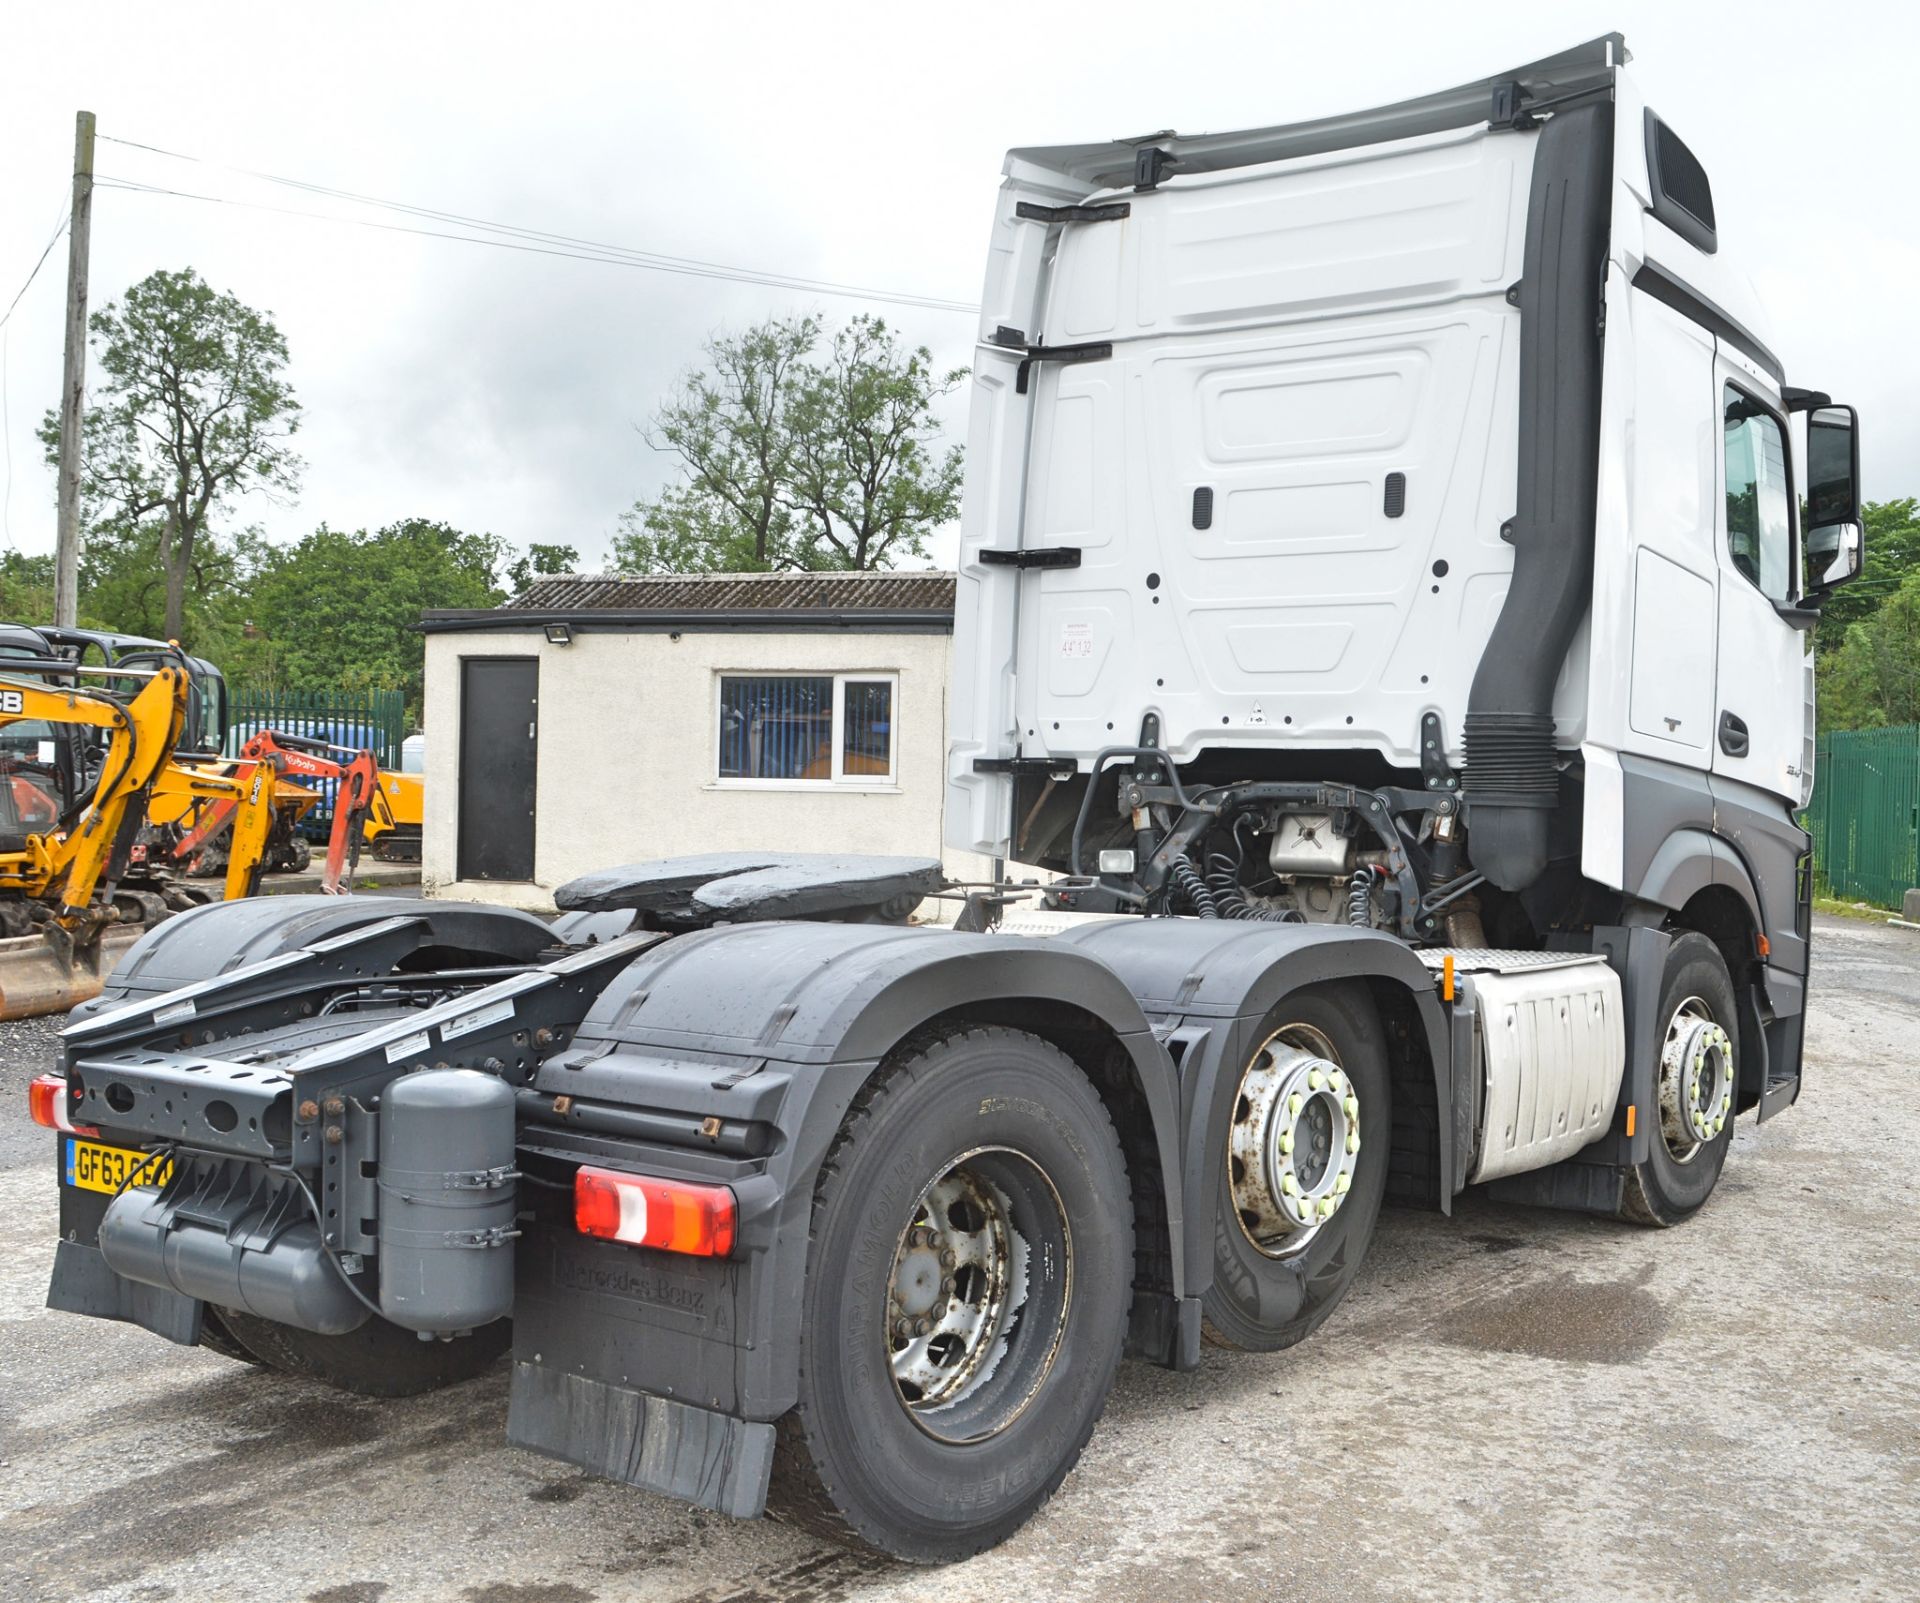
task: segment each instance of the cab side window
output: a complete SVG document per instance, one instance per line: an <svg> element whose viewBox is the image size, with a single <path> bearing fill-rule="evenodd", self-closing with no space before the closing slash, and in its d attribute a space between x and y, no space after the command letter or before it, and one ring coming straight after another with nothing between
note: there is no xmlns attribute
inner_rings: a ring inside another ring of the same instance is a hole
<svg viewBox="0 0 1920 1603"><path fill-rule="evenodd" d="M1724 389L1724 446L1727 539L1733 566L1771 600L1784 603L1793 596L1793 539L1785 442L1778 420L1760 404L1730 385Z"/></svg>

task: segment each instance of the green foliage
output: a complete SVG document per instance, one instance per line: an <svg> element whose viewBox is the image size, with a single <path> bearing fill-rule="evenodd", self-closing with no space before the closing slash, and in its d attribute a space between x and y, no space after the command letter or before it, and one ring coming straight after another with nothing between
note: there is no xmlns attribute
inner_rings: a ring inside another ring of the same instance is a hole
<svg viewBox="0 0 1920 1603"><path fill-rule="evenodd" d="M54 558L52 553L29 555L10 549L0 555L0 620L31 623L53 620Z"/></svg>
<svg viewBox="0 0 1920 1603"><path fill-rule="evenodd" d="M965 370L936 374L926 347L905 352L882 319L862 316L833 334L824 359L814 359L824 328L813 318L772 319L741 334L716 336L705 347L708 364L656 413L647 441L681 459L682 480L625 515L613 549L617 566L640 573L884 568L924 553L929 532L958 514L961 452L957 447L940 452L933 406L965 378Z"/></svg>
<svg viewBox="0 0 1920 1603"><path fill-rule="evenodd" d="M180 599L178 626L170 629L167 614L168 587L159 531L151 525L124 526L111 523L95 528L83 550L80 567L80 610L114 631L182 641L197 653L219 662L240 640L245 596L269 548L257 530L245 529L228 536L207 530L194 542ZM53 616L50 599L44 617Z"/></svg>
<svg viewBox="0 0 1920 1603"><path fill-rule="evenodd" d="M1866 546L1862 576L1834 592L1824 609L1816 643L1818 711L1823 729L1851 729L1920 721L1920 501L1905 499L1863 506Z"/></svg>
<svg viewBox="0 0 1920 1603"><path fill-rule="evenodd" d="M962 448L938 449L938 427L931 414L933 403L964 381L965 369L934 375L926 347L904 353L882 319L861 315L835 334L827 363L802 368L791 413L794 463L787 499L810 537L809 551L820 559L807 566L861 570L889 567L902 557L923 557L929 532L958 516L962 471Z"/></svg>
<svg viewBox="0 0 1920 1603"><path fill-rule="evenodd" d="M506 567L510 548L494 535L464 533L440 522L413 518L373 532L341 532L323 526L294 545L268 551L250 591L246 638L223 665L230 677L266 688L404 689L411 717L419 718L423 687L424 638L412 627L429 608L487 608L505 599L495 576Z"/></svg>
<svg viewBox="0 0 1920 1603"><path fill-rule="evenodd" d="M158 591L157 626L144 631L204 647L189 627L190 616L214 604L214 591L233 580L232 552L213 552L215 519L244 493L292 494L303 465L287 443L298 427L300 407L285 376L287 344L269 317L208 286L191 269L151 274L89 319L96 372L104 377L83 428L82 511L88 544L103 543L110 550L93 572L126 572L130 560L153 567L152 582L112 598L114 606L138 606L143 621L154 616L147 592ZM60 433L57 412L48 412L39 431L50 463L58 461Z"/></svg>
<svg viewBox="0 0 1920 1603"><path fill-rule="evenodd" d="M769 319L739 335L715 335L704 345L708 368L686 376L678 393L660 406L645 437L652 448L679 456L684 479L653 501L640 501L624 518L614 546L616 565L633 572L749 571L804 566L792 511L783 492L790 480L795 442L790 415L803 366L821 331L815 318Z"/></svg>
<svg viewBox="0 0 1920 1603"><path fill-rule="evenodd" d="M1910 497L1881 503L1867 503L1862 509L1865 544L1863 568L1860 577L1836 590L1824 608L1818 645L1822 651L1839 650L1852 626L1870 618L1920 560L1920 500Z"/></svg>
<svg viewBox="0 0 1920 1603"><path fill-rule="evenodd" d="M579 552L574 546L566 544L532 542L525 553L515 558L507 567L507 587L510 594L516 595L526 590L537 577L573 572L579 564Z"/></svg>

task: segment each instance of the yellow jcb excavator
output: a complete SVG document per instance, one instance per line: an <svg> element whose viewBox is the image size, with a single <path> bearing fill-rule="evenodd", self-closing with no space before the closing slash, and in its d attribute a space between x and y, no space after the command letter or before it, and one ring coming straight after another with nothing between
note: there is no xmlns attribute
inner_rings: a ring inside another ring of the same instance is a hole
<svg viewBox="0 0 1920 1603"><path fill-rule="evenodd" d="M62 1011L98 993L105 973L146 926L204 897L155 880L160 889L121 886L155 789L234 805L232 844L225 888L227 898L250 895L256 887L275 809L275 776L266 764L245 764L231 773L204 771L172 761L186 718L189 679L184 665L153 669L131 695L80 686L81 668L48 665L43 678L22 661L19 672L0 671L0 1020ZM122 669L112 676L123 687L131 677Z"/></svg>

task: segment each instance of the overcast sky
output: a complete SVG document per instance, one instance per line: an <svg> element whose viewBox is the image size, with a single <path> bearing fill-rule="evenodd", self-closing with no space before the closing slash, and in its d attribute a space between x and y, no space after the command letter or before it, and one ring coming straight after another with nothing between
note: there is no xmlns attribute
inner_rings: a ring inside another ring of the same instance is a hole
<svg viewBox="0 0 1920 1603"><path fill-rule="evenodd" d="M8 24L0 75L0 310L19 287L64 209L76 109L95 111L100 132L228 165L192 165L103 141L96 164L104 174L271 206L401 222L249 179L237 167L538 229L754 268L970 302L977 298L1000 159L1008 145L1263 125L1374 105L1492 74L1618 27L1647 94L1712 174L1724 248L1739 252L1768 303L1788 375L1861 407L1868 497L1920 494L1920 390L1908 366L1920 348L1920 147L1910 68L1920 49L1920 7L1826 1L1776 4L1228 4L696 5L31 5L2 0ZM195 201L106 190L94 202L92 293L96 308L157 267L186 266L273 316L289 340L308 470L296 504L245 509L275 539L423 516L512 539L568 542L599 565L622 511L669 472L635 432L713 331L796 310L844 319L862 302L532 255ZM59 387L65 244L57 248L5 332L5 537L26 552L52 547L53 485L32 430ZM965 315L878 307L947 366L967 363L973 324Z"/></svg>

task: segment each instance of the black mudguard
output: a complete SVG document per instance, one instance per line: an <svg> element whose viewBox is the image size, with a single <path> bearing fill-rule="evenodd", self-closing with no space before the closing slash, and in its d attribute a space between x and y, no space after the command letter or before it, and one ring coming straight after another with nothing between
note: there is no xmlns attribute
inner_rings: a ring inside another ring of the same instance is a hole
<svg viewBox="0 0 1920 1603"><path fill-rule="evenodd" d="M632 964L604 990L568 1048L538 1070L520 1144L534 1207L516 1257L515 1370L509 1432L514 1442L733 1513L758 1512L773 1422L797 1401L799 1321L817 1173L855 1096L889 1052L939 1015L1029 1004L1053 1023L1076 1021L1126 1058L1158 1144L1176 1293L1184 1277L1179 1083L1171 1061L1121 979L1093 957L1060 944L938 930L836 924L768 923L716 928L669 941ZM565 1175L581 1160L730 1185L738 1204L736 1247L728 1260L679 1257L591 1240L573 1230ZM610 1137L608 1109L623 1110L634 1136ZM711 1129L709 1141L673 1132ZM625 1420L613 1446L605 1426ZM537 1184L544 1164L557 1184Z"/></svg>
<svg viewBox="0 0 1920 1603"><path fill-rule="evenodd" d="M450 965L532 962L555 941L543 921L520 911L474 903L403 898L286 894L211 903L168 918L145 933L127 952L108 979L100 997L73 1010L72 1019L78 1020L132 998L157 995L382 919L413 914L430 920L430 948Z"/></svg>
<svg viewBox="0 0 1920 1603"><path fill-rule="evenodd" d="M1213 1211L1221 1180L1232 1101L1243 1068L1259 1044L1262 1022L1289 994L1326 981L1356 978L1379 980L1407 992L1432 1074L1438 1110L1439 1184L1432 1203L1447 1212L1461 1183L1461 1155L1455 1150L1453 1059L1433 974L1405 944L1382 932L1331 925L1127 918L1089 924L1058 939L1103 962L1125 982L1180 1065L1187 1292L1197 1294L1211 1284Z"/></svg>

